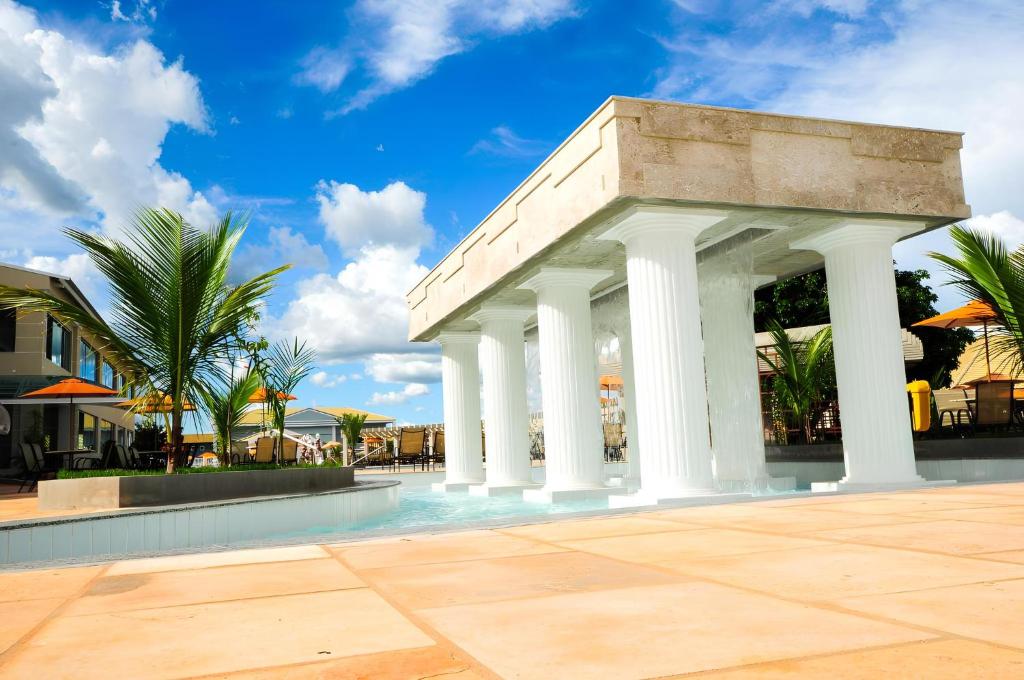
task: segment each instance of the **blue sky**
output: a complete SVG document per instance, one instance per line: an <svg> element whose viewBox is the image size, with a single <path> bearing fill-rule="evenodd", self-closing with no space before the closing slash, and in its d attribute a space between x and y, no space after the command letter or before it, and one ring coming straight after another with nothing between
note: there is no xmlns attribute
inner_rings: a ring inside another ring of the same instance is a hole
<svg viewBox="0 0 1024 680"><path fill-rule="evenodd" d="M305 336L320 349L319 373L299 390L300 403L364 407L409 421L440 421L439 367L434 349L406 344L403 293L535 167L537 163L612 93L965 131L964 174L977 226L998 232L1016 245L1024 238L1024 201L1018 188L1024 167L1023 10L1018 2L873 2L869 0L777 0L773 2L542 0L362 0L347 2L26 1L0 0L0 97L10 104L0 108L0 251L3 260L71 274L102 306L102 282L58 232L67 223L117 234L129 210L138 204L165 203L200 223L227 209L250 212L252 222L241 249L237 277L284 262L294 263L266 310L264 332L273 337ZM931 266L923 253L948 246L943 232L899 244L896 254L901 266ZM957 304L949 289L941 291L943 306Z"/></svg>

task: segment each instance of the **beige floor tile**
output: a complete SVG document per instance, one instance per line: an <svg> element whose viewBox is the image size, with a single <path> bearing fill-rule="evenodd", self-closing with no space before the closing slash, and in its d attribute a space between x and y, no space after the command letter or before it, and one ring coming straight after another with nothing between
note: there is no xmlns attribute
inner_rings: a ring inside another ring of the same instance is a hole
<svg viewBox="0 0 1024 680"><path fill-rule="evenodd" d="M813 532L856 527L903 524L927 521L922 518L898 515L882 515L829 512L814 508L777 507L775 508L762 508L758 513L735 517L709 518L698 520L705 525L773 533L796 534L809 534Z"/></svg>
<svg viewBox="0 0 1024 680"><path fill-rule="evenodd" d="M961 489L989 493L1009 495L1024 495L1024 481L999 483L979 485L967 485L959 487L948 487L952 489Z"/></svg>
<svg viewBox="0 0 1024 680"><path fill-rule="evenodd" d="M88 614L164 607L352 588L365 587L364 583L334 559L327 558L278 563L261 563L203 569L110 576L96 580L87 593L68 606L63 615Z"/></svg>
<svg viewBox="0 0 1024 680"><path fill-rule="evenodd" d="M1024 653L969 640L938 640L910 643L896 646L807 659L789 660L706 674L699 677L710 680L743 680L749 678L764 680L794 680L798 678L834 678L838 680L876 680L880 678L918 678L932 680L974 680L1024 677Z"/></svg>
<svg viewBox="0 0 1024 680"><path fill-rule="evenodd" d="M983 506L1017 506L1024 505L1024 495L989 492L975 489L971 487L961 487L955 486L932 490L923 496L930 498L938 498Z"/></svg>
<svg viewBox="0 0 1024 680"><path fill-rule="evenodd" d="M963 502L942 497L921 495L873 500L861 500L843 503L831 503L820 506L821 511L866 514L901 514L940 510L959 510L986 506L982 503Z"/></svg>
<svg viewBox="0 0 1024 680"><path fill-rule="evenodd" d="M221 676L233 680L420 680L427 678L435 678L439 680L478 680L483 677L476 672L469 661L457 657L451 652L434 646L362 656L356 656L338 660L298 666L278 667Z"/></svg>
<svg viewBox="0 0 1024 680"><path fill-rule="evenodd" d="M498 532L548 542L555 542L569 540L628 535L702 528L699 524L688 525L683 522L665 520L642 516L625 516L571 521L557 521L548 523L502 529Z"/></svg>
<svg viewBox="0 0 1024 680"><path fill-rule="evenodd" d="M986 522L1008 525L1024 525L1024 507L1015 506L957 508L916 512L906 515L931 520L958 520Z"/></svg>
<svg viewBox="0 0 1024 680"><path fill-rule="evenodd" d="M992 580L1024 578L1024 566L969 558L930 554L889 548L843 544L835 544L811 549L765 552L752 558L745 556L730 556L717 559L664 561L659 564L686 573L786 597L810 601L823 601L870 594L887 593Z"/></svg>
<svg viewBox="0 0 1024 680"><path fill-rule="evenodd" d="M65 598L70 597L81 591L87 584L101 572L104 568L97 566L47 570L38 570L0 573L0 602L52 598Z"/></svg>
<svg viewBox="0 0 1024 680"><path fill-rule="evenodd" d="M972 556L979 559L986 559L1020 564L1024 564L1024 550L1018 550L1014 551L1005 551L991 552Z"/></svg>
<svg viewBox="0 0 1024 680"><path fill-rule="evenodd" d="M521 538L490 531L470 531L449 534L417 535L387 540L332 546L355 570L415 564L427 564L559 552L563 549Z"/></svg>
<svg viewBox="0 0 1024 680"><path fill-rule="evenodd" d="M563 546L630 562L645 563L654 563L670 560L694 560L729 555L735 555L829 545L823 541L717 528L664 533L647 534L561 542Z"/></svg>
<svg viewBox="0 0 1024 680"><path fill-rule="evenodd" d="M116 613L54 618L0 669L3 678L74 678L78 680L120 678L173 678L320 661L328 654L333 658L433 645L432 639L410 623L376 594L364 588L329 592Z"/></svg>
<svg viewBox="0 0 1024 680"><path fill-rule="evenodd" d="M39 599L16 602L0 603L0 654L4 653L7 649L40 623L65 601L59 597L54 599Z"/></svg>
<svg viewBox="0 0 1024 680"><path fill-rule="evenodd" d="M968 554L998 551L1002 549L1024 549L1024 526L1014 526L953 520L845 529L815 533L811 536L825 539L955 554Z"/></svg>
<svg viewBox="0 0 1024 680"><path fill-rule="evenodd" d="M994 583L975 583L967 585L840 600L838 604L846 608L907 622L959 635L1020 648L1024 647L1024 579Z"/></svg>
<svg viewBox="0 0 1024 680"><path fill-rule="evenodd" d="M106 575L117 575L215 567L244 564L250 564L323 558L329 555L318 545L303 545L275 548L253 549L189 554L122 561L112 565Z"/></svg>
<svg viewBox="0 0 1024 680"><path fill-rule="evenodd" d="M656 585L690 580L688 576L668 574L645 566L624 564L618 561L584 553L567 552L542 555L377 569L360 572L374 587L394 598L405 607L416 609L606 589L642 585Z"/></svg>
<svg viewBox="0 0 1024 680"><path fill-rule="evenodd" d="M911 629L786 602L709 583L695 582L681 584L612 590L425 610L419 613L447 637L504 678L643 678L720 668L728 666L923 639L930 636Z"/></svg>

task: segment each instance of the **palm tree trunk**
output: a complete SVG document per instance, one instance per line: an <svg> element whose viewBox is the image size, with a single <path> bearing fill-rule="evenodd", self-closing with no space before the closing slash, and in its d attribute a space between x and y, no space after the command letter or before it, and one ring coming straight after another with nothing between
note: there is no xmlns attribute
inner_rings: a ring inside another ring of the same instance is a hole
<svg viewBox="0 0 1024 680"><path fill-rule="evenodd" d="M170 445L167 458L166 474L173 474L181 454L182 436L182 427L181 423L182 417L181 409L172 406L172 427L170 435Z"/></svg>

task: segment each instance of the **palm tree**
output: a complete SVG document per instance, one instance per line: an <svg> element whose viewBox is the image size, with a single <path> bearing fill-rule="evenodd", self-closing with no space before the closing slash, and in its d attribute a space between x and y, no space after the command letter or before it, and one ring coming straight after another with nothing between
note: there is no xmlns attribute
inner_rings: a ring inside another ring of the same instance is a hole
<svg viewBox="0 0 1024 680"><path fill-rule="evenodd" d="M932 252L929 256L942 264L951 277L951 283L970 299L980 300L988 304L996 314L995 328L992 333L993 355L1008 357L998 371L1014 375L1020 374L1024 363L1024 245L1011 253L999 238L991 234L956 225L950 229L950 235L958 251L958 256Z"/></svg>
<svg viewBox="0 0 1024 680"><path fill-rule="evenodd" d="M316 357L316 351L307 347L305 341L301 345L296 337L293 342L281 341L271 346L264 357L258 358L257 365L264 384L267 402L271 417L272 427L278 431L278 443L275 456L279 456L283 449L286 409L289 397L302 380L312 371Z"/></svg>
<svg viewBox="0 0 1024 680"><path fill-rule="evenodd" d="M127 235L120 240L66 228L65 233L88 253L95 266L108 279L110 294L110 324L82 306L42 291L0 287L0 303L28 311L45 311L63 322L81 326L101 341L101 350L130 371L136 384L141 384L144 393L160 393L170 399L170 450L166 472L171 473L182 456L182 422L185 403L199 404L204 393L223 376L225 348L237 336L286 265L264 273L238 285L228 285L228 268L234 251L245 230L245 220L234 219L230 213L206 231L189 225L180 214L165 208L139 210L125 230Z"/></svg>
<svg viewBox="0 0 1024 680"><path fill-rule="evenodd" d="M214 434L219 445L220 455L224 465L230 465L231 455L232 432L239 424L249 404L249 400L260 386L261 378L255 371L248 371L239 379L230 379L224 389L213 389L202 392L204 409L211 423Z"/></svg>
<svg viewBox="0 0 1024 680"><path fill-rule="evenodd" d="M345 453L348 459L344 463L349 463L354 457L354 453L364 424L368 414L345 413L342 417L337 419L345 436L348 449Z"/></svg>
<svg viewBox="0 0 1024 680"><path fill-rule="evenodd" d="M820 406L834 386L834 366L832 356L832 338L831 327L823 328L807 341L793 341L781 325L773 320L766 325L773 339L772 355L759 350L758 354L769 366L773 372L773 398L776 406L789 413L801 431L806 443L812 443L813 427L820 415Z"/></svg>

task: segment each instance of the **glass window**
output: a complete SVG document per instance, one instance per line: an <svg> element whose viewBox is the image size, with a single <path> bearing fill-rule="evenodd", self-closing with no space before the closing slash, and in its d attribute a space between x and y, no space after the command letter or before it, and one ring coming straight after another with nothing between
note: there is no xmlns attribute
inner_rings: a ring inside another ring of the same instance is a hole
<svg viewBox="0 0 1024 680"><path fill-rule="evenodd" d="M77 448L89 448L94 450L98 450L96 444L96 418L92 415L79 410L78 437Z"/></svg>
<svg viewBox="0 0 1024 680"><path fill-rule="evenodd" d="M114 428L113 424L107 421L100 419L100 451L102 451L107 442L112 441L114 436Z"/></svg>
<svg viewBox="0 0 1024 680"><path fill-rule="evenodd" d="M65 327L52 317L48 317L46 355L49 360L67 370L70 370L70 353L69 349L70 339L70 334Z"/></svg>
<svg viewBox="0 0 1024 680"><path fill-rule="evenodd" d="M107 387L114 388L115 372L113 367L108 363L104 361L102 365L102 384Z"/></svg>
<svg viewBox="0 0 1024 680"><path fill-rule="evenodd" d="M11 352L15 351L16 326L17 322L16 311L10 307L5 309L0 309L0 352Z"/></svg>
<svg viewBox="0 0 1024 680"><path fill-rule="evenodd" d="M78 376L91 381L97 380L97 353L86 341L81 340L79 346L79 361Z"/></svg>

